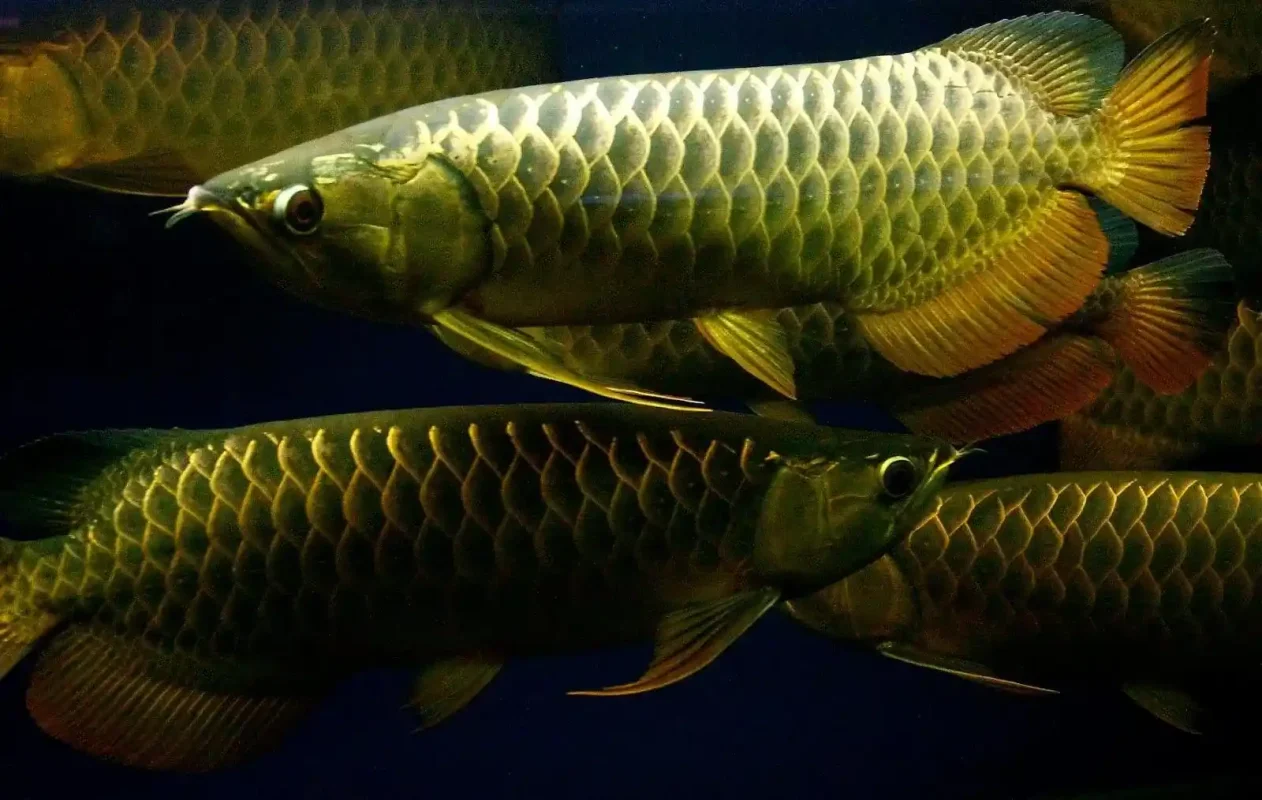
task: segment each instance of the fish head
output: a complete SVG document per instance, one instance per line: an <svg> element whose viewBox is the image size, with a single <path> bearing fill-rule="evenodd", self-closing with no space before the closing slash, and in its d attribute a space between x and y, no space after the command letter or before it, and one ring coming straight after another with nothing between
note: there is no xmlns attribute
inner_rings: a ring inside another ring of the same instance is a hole
<svg viewBox="0 0 1262 800"><path fill-rule="evenodd" d="M449 305L491 269L491 226L467 177L438 153L386 153L377 141L388 134L376 120L298 146L218 176L192 189L179 214L204 210L254 252L265 272L280 286L305 299L333 309L399 322L429 322L429 315Z"/></svg>
<svg viewBox="0 0 1262 800"><path fill-rule="evenodd" d="M77 166L91 139L88 115L79 90L71 74L58 63L56 48L10 48L0 45L0 171L13 175L41 175Z"/></svg>
<svg viewBox="0 0 1262 800"><path fill-rule="evenodd" d="M902 435L854 435L843 437L825 453L807 458L772 455L780 461L764 496L754 543L753 568L758 578L781 588L786 598L807 595L852 575L888 553L918 525L932 507L953 463L967 453L935 439Z"/></svg>

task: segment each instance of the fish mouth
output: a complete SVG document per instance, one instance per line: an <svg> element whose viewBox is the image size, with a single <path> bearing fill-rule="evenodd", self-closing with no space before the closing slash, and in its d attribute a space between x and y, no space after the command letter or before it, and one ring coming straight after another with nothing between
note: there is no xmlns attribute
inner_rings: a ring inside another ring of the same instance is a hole
<svg viewBox="0 0 1262 800"><path fill-rule="evenodd" d="M307 263L300 252L277 238L265 225L258 212L244 200L238 197L225 197L201 185L197 185L191 188L185 200L178 205L152 212L151 216L171 213L164 227L170 229L183 220L200 213L214 215L234 236L270 260L281 262L292 260L305 273L310 273Z"/></svg>

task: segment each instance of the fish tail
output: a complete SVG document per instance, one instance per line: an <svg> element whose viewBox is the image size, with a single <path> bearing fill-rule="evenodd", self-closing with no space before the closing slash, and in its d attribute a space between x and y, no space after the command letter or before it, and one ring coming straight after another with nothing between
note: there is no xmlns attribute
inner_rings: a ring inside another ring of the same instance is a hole
<svg viewBox="0 0 1262 800"><path fill-rule="evenodd" d="M1162 395L1182 392L1195 382L1224 343L1226 334L1234 318L1234 282L1231 266L1218 251L1197 248L1106 279L1084 309L1089 314L1094 302L1100 319L1090 326L1093 333L1108 342L1140 381Z"/></svg>
<svg viewBox="0 0 1262 800"><path fill-rule="evenodd" d="M18 560L25 543L0 538L0 680L15 667L56 623L56 617L32 608L26 601L26 593L22 591Z"/></svg>
<svg viewBox="0 0 1262 800"><path fill-rule="evenodd" d="M1208 20L1198 20L1171 31L1152 44L1126 67L1114 88L1091 120L1101 138L1104 156L1098 168L1085 180L1086 187L1136 221L1166 235L1182 235L1190 226L1199 203L1210 161L1208 126L1186 124L1205 116L1213 32Z"/></svg>

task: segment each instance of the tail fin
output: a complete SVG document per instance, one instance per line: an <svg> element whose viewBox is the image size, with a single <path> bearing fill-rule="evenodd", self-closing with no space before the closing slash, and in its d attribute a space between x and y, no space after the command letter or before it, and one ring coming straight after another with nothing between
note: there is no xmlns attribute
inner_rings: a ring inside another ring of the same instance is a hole
<svg viewBox="0 0 1262 800"><path fill-rule="evenodd" d="M1161 394L1181 393L1197 379L1223 345L1225 335L1235 317L1233 270L1221 254L1208 248L1181 253L1103 280L1094 297L1099 318L1091 327L1094 333L1109 343L1140 381Z"/></svg>
<svg viewBox="0 0 1262 800"><path fill-rule="evenodd" d="M1213 28L1206 19L1181 26L1157 40L1128 65L1092 122L1098 127L1106 156L1098 171L1087 179L1086 187L1129 216L1156 231L1170 235L1182 235L1192 223L1209 167L1209 127L1184 125L1206 115Z"/></svg>
<svg viewBox="0 0 1262 800"><path fill-rule="evenodd" d="M32 648L56 623L56 617L25 607L20 584L19 559L22 543L0 539L0 680L22 660Z"/></svg>

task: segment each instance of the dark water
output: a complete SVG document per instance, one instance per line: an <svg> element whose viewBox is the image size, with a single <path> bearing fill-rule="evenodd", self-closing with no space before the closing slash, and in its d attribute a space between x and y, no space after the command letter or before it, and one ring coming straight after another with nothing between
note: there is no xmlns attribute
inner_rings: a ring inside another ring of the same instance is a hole
<svg viewBox="0 0 1262 800"><path fill-rule="evenodd" d="M101 763L47 738L29 720L22 701L29 664L0 685L0 799L55 796L214 797L281 795L334 798L487 796L654 797L1018 798L1042 792L1180 781L1240 767L1242 756L1220 742L1189 737L1154 721L1116 693L1037 699L1012 697L843 648L772 615L698 677L650 695L610 699L565 697L564 691L630 680L645 665L649 647L513 663L472 706L435 731L412 736L415 719L402 706L410 678L402 672L371 672L346 683L276 752L238 769L200 777L149 774ZM198 218L167 231L146 213L167 203L82 190L66 185L0 184L0 448L60 430L108 427L227 427L265 420L395 407L591 399L560 385L477 368L416 330L374 324L315 309L285 296L239 266L228 237ZM824 0L689 2L570 2L562 9L563 77L829 60L909 50L1005 15L1005 2ZM976 472L1050 469L1056 461L1047 430L995 442ZM866 409L835 409L829 423L895 428L891 421Z"/></svg>

